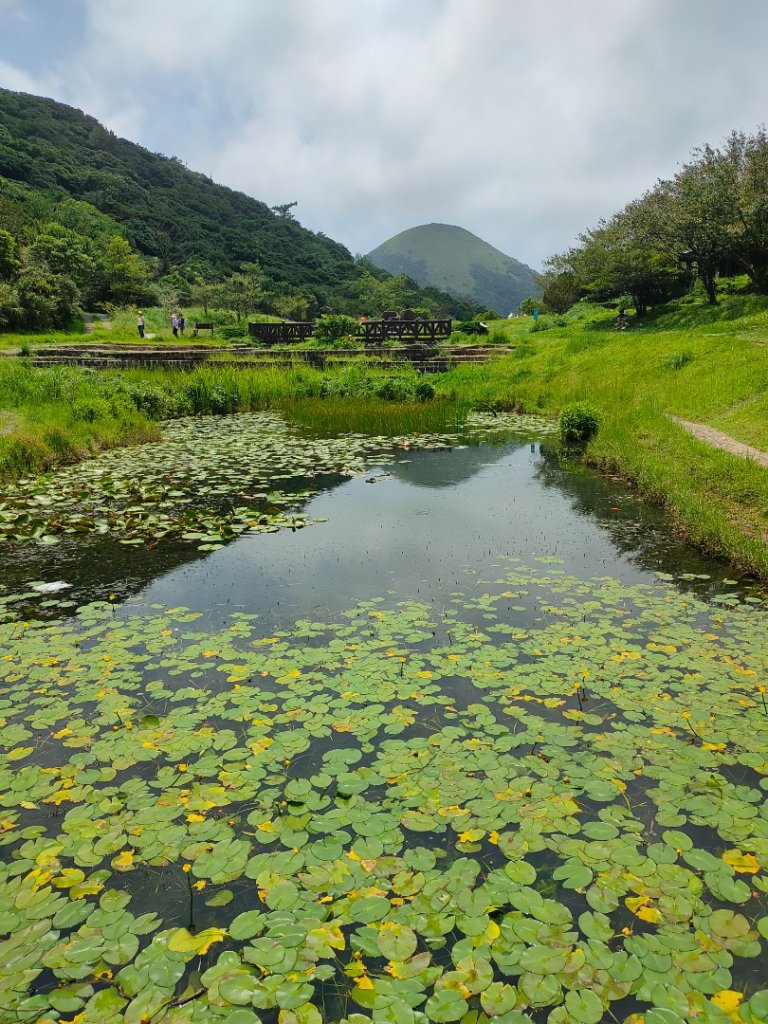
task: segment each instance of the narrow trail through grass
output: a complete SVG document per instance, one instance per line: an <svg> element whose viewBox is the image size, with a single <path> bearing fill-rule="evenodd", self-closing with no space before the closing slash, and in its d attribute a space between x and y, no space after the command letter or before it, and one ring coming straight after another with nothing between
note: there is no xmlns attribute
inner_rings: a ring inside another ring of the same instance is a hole
<svg viewBox="0 0 768 1024"><path fill-rule="evenodd" d="M738 441L726 434L704 424L695 423L668 413L668 418L680 426L695 437L709 445L742 457L751 459L763 466L768 467L768 454L758 449Z"/></svg>

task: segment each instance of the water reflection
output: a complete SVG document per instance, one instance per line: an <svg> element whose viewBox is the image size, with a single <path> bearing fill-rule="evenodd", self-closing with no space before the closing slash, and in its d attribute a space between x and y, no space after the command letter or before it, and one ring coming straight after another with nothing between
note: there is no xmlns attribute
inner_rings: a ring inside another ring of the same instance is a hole
<svg viewBox="0 0 768 1024"><path fill-rule="evenodd" d="M54 548L20 545L3 564L5 590L23 594L33 580L67 580L73 588L55 600L34 595L22 605L24 611L59 613L62 599L73 606L87 600L133 600L146 607L154 603L181 604L205 611L213 625L237 610L261 615L267 625L284 626L298 617L327 618L355 602L386 594L392 599L421 599L439 605L448 601L451 593L498 576L508 560L557 559L566 571L584 577L611 575L630 583L648 581L656 572L712 577L684 582L702 594L719 590L729 567L674 539L665 514L642 501L626 484L601 477L582 467L564 465L554 444L521 437L502 443L460 446L451 450L401 451L358 478L328 476L310 481L319 490L306 509L310 516L328 520L296 532L244 535L217 552L202 553L189 543L161 542L154 549L122 545L108 539L69 539ZM283 488L306 486L307 480L282 481Z"/></svg>
<svg viewBox="0 0 768 1024"><path fill-rule="evenodd" d="M551 451L517 441L498 446L410 452L406 460L376 469L315 497L309 504L308 513L329 521L300 532L241 538L209 558L166 574L145 590L141 601L188 605L205 611L213 624L237 610L262 615L266 625L284 626L298 617L326 619L359 600L387 594L392 600L419 599L439 606L448 602L452 593L497 577L508 560L557 559L566 571L585 577L611 575L630 583L650 581L656 571L723 574L724 568L672 538L660 513L643 505L627 488L585 471L575 473L561 469Z"/></svg>

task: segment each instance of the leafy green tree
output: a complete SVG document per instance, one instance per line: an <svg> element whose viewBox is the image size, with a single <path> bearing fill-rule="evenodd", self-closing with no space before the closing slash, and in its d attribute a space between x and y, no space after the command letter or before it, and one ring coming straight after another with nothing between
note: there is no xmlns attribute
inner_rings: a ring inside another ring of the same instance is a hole
<svg viewBox="0 0 768 1024"><path fill-rule="evenodd" d="M0 281L0 327L6 327L21 326L24 312L18 293L14 285L6 281Z"/></svg>
<svg viewBox="0 0 768 1024"><path fill-rule="evenodd" d="M86 297L90 297L97 279L97 264L92 254L90 240L56 222L41 225L39 232L29 246L27 252L31 259L46 264L53 274L68 276Z"/></svg>
<svg viewBox="0 0 768 1024"><path fill-rule="evenodd" d="M542 307L555 313L565 313L580 298L581 288L575 274L569 270L558 273L551 271L540 276L537 282L542 288Z"/></svg>
<svg viewBox="0 0 768 1024"><path fill-rule="evenodd" d="M0 278L9 280L17 274L20 267L18 256L19 249L17 241L10 232L0 229Z"/></svg>
<svg viewBox="0 0 768 1024"><path fill-rule="evenodd" d="M79 295L77 287L71 279L63 275L53 274L47 267L31 261L23 266L15 285L15 289L22 312L22 325L33 329L62 328L67 327L77 313Z"/></svg>
<svg viewBox="0 0 768 1024"><path fill-rule="evenodd" d="M711 304L716 304L716 281L720 267L729 255L728 225L732 216L732 194L727 181L727 169L718 153L708 146L696 152L696 159L684 167L672 182L660 182L647 198L657 211L657 235L663 248L694 271L700 279Z"/></svg>
<svg viewBox="0 0 768 1024"><path fill-rule="evenodd" d="M726 169L722 175L732 207L727 233L729 254L734 261L742 266L751 279L757 291L764 293L768 292L768 134L762 126L754 135L749 136L742 132L733 132L719 156Z"/></svg>
<svg viewBox="0 0 768 1024"><path fill-rule="evenodd" d="M108 297L113 301L120 303L127 303L141 298L146 292L148 285L147 271L140 256L133 251L127 240L119 236L111 236L108 241L102 258L102 262Z"/></svg>
<svg viewBox="0 0 768 1024"><path fill-rule="evenodd" d="M580 245L566 253L547 260L547 269L557 274L570 273L585 292L597 300L612 299L625 294L630 294L637 313L641 317L652 306L666 301L685 287L687 276L677 257L659 242L658 208L644 199L629 204L624 210L579 236Z"/></svg>
<svg viewBox="0 0 768 1024"><path fill-rule="evenodd" d="M258 263L243 263L241 271L228 277L218 288L217 295L218 300L224 307L233 311L239 323L241 318L258 309L266 297L264 273Z"/></svg>
<svg viewBox="0 0 768 1024"><path fill-rule="evenodd" d="M280 316L286 319L302 321L308 319L308 313L311 300L305 295L299 292L276 295L272 300L272 305L276 313Z"/></svg>

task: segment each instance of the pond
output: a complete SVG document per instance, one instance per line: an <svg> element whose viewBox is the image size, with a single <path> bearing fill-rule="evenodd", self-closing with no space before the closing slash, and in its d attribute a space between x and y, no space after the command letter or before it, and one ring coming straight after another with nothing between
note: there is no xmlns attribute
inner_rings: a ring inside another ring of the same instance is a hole
<svg viewBox="0 0 768 1024"><path fill-rule="evenodd" d="M495 1023L762 1021L768 1016L768 709L765 688L768 622L762 591L673 538L666 521L625 486L564 463L547 425L531 418L476 417L458 435L319 437L272 414L170 423L163 443L116 454L8 489L0 509L2 576L2 810L0 814L0 1017L3 1021L315 1023L324 1020Z"/></svg>

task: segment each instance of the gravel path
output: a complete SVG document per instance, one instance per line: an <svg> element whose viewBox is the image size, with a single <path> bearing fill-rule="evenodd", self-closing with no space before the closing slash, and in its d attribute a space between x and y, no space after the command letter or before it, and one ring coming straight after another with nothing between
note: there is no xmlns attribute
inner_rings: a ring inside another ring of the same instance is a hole
<svg viewBox="0 0 768 1024"><path fill-rule="evenodd" d="M668 418L699 439L710 445L740 456L751 459L761 465L768 467L768 454L758 449L738 441L726 434L711 427L686 420L668 413Z"/></svg>

